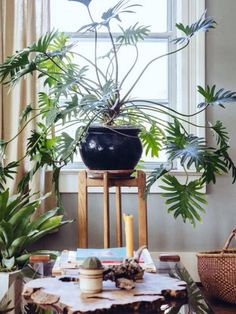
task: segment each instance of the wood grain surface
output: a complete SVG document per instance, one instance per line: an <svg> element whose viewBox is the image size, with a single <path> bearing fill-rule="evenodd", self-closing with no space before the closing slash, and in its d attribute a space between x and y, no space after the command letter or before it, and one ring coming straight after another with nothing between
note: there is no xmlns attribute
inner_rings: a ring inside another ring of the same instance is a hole
<svg viewBox="0 0 236 314"><path fill-rule="evenodd" d="M144 313L146 313L150 310L158 310L162 304L165 303L164 296L180 299L186 298L187 295L185 282L179 280L165 275L145 273L142 281L135 282L135 288L129 291L121 290L115 287L114 283L109 281L103 282L103 290L101 293L93 294L82 294L79 288L79 282L63 282L56 278L47 278L32 280L26 284L23 291L23 295L27 302L42 305L47 307L56 309L60 312L67 313L87 313L85 312L94 313L98 312L102 313L108 310L118 310L136 312L141 308L145 309Z"/></svg>

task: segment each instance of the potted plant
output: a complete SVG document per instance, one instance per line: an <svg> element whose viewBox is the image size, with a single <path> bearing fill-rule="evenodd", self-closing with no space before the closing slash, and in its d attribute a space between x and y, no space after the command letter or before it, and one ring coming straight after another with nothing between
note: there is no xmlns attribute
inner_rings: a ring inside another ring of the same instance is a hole
<svg viewBox="0 0 236 314"><path fill-rule="evenodd" d="M62 222L62 215L58 215L59 208L55 208L44 213L32 219L43 197L32 200L31 201L32 195L26 194L20 194L12 196L9 195L9 189L0 192L0 283L0 301L10 285L17 281L15 280L16 276L19 276L21 269L28 264L29 257L33 254L47 254L54 258L56 257L56 252L48 251L40 251L32 252L28 249L31 245L52 231L59 228L70 221L66 220Z"/></svg>
<svg viewBox="0 0 236 314"><path fill-rule="evenodd" d="M66 220L62 221L63 216L58 213L60 208L55 208L33 218L34 215L41 202L46 197L43 197L32 200L31 201L32 195L26 194L20 194L12 196L9 195L9 188L4 191L0 192L0 210L1 214L0 219L0 271L17 269L26 264L31 254L36 254L36 252L29 252L27 248L53 230L57 229L71 221ZM37 253L40 254L39 250Z"/></svg>
<svg viewBox="0 0 236 314"><path fill-rule="evenodd" d="M207 31L215 27L215 21L204 13L197 22L190 25L176 24L177 29L182 32L182 36L175 39L176 48L167 54L153 58L146 65L141 65L140 74L134 79L130 89L123 90L125 80L138 64L138 43L148 37L149 28L137 23L125 29L122 26L122 19L129 14L133 14L139 5L130 0L122 0L102 14L100 21L95 21L90 10L90 3L94 0L73 0L86 7L90 21L79 30L79 32L92 32L94 36L94 59L90 60L86 55L73 52L74 45L65 34L54 31L47 33L36 42L8 57L0 67L0 80L7 85L12 86L27 75L35 74L44 81L45 90L39 93L37 114L31 105L26 106L21 117L22 124L20 131L35 117L41 116L42 120L32 132L29 138L26 156L33 161L34 165L18 186L23 189L29 180L40 167L47 165L52 167L56 190L59 198L58 183L60 169L73 159L74 154L80 151L85 164L91 169L133 169L141 156L142 147L154 157L162 149L166 149L170 163L178 159L186 174L186 182L182 185L164 165L152 172L148 179L147 191L158 178L162 177L165 191L162 195L167 198L168 210L173 213L175 218L179 216L193 224L201 218L198 212L204 211L202 207L206 202L200 190L205 183L215 182L217 174L226 173L231 170L234 183L236 176L236 168L228 153L228 133L220 121L205 127L212 131L216 140L214 147L209 147L204 139L190 133L185 128L185 123L191 123L188 118L199 114L210 106L220 106L236 100L236 93L213 86L198 87L198 91L204 99L194 114L190 115L176 111L158 102L132 97L132 91L147 70L159 59L178 52L186 48L195 34L200 31ZM119 77L119 52L129 46L134 46L133 65L123 77ZM101 57L98 53L98 35L101 28L106 31L111 43L106 55L102 57L107 59L106 68L101 68L98 61ZM201 178L190 182L187 171L192 167L201 173ZM66 131L67 126L77 124L77 129L73 139ZM112 32L113 22L120 26L120 35L115 38ZM0 166L3 174L17 165L13 163ZM3 141L1 144L3 155L11 140ZM61 131L60 136L51 131L56 126L60 126ZM170 116L170 121L162 121L160 115ZM85 61L86 65L75 62L75 58ZM90 71L95 72L95 78L91 78ZM127 164L120 163L128 160Z"/></svg>

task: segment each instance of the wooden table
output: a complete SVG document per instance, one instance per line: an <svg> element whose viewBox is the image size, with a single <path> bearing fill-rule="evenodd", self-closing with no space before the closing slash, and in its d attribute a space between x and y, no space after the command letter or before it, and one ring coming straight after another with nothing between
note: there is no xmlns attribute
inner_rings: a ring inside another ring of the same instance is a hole
<svg viewBox="0 0 236 314"><path fill-rule="evenodd" d="M53 309L58 313L134 313L167 313L171 309L173 313L179 313L179 309L185 308L186 313L200 313L199 310L204 308L204 313L214 313L205 301L200 291L192 280L185 268L180 263L170 262L157 262L158 274L145 274L143 282L137 282L135 289L128 291L117 290L114 286L113 282L104 282L104 289L102 293L90 295L81 293L77 282L58 283L58 278L47 278L29 282L25 287L25 291L27 302L29 302L29 306L34 306L41 303L40 306L46 309ZM172 292L179 291L180 298L171 298L169 294L168 287ZM175 274L175 278L171 278L169 273ZM45 299L52 304L45 304ZM188 297L186 297L186 291L188 291Z"/></svg>
<svg viewBox="0 0 236 314"><path fill-rule="evenodd" d="M187 297L186 287L186 283L176 278L172 278L168 276L157 274L145 273L143 280L140 280L135 283L135 288L128 291L116 288L114 282L108 281L103 282L103 291L99 293L93 294L82 293L79 287L79 282L63 282L58 278L44 278L31 281L25 285L23 294L29 302L31 302L51 308L55 308L64 313L102 313L108 311L122 311L125 313L128 311L135 311L143 308L147 312L157 309L160 309L161 305L165 303L164 294L177 296L178 301Z"/></svg>
<svg viewBox="0 0 236 314"><path fill-rule="evenodd" d="M185 268L181 263L171 262L159 262L159 260L156 264L158 271L158 275L168 276L171 271L182 280L184 280L187 284L188 297L180 300L176 299L163 299L163 304L161 307L159 304L159 310L155 309L154 313L160 313L167 314L170 310L172 314L173 313L186 313L190 314L203 313L205 314L210 313L217 313L219 312L214 312L205 300L204 296L199 289L190 276ZM45 313L50 314L60 313L60 311L55 309L52 304L50 311L48 306L44 313L44 311L40 305L40 307L34 303L27 303L25 299L15 298L17 299L13 300L12 296L21 291L15 291L16 285L11 285L4 298L0 302L0 311L4 311L2 313L23 314L36 313L40 312L41 314ZM28 269L22 269L22 277L24 281L29 280L33 280L28 278L30 276L32 279L35 275L33 272L29 273ZM146 308L140 308L135 311L136 314L141 313L147 313ZM109 313L124 313L124 311L113 310L115 311L109 311ZM134 313L134 311L128 312L125 313ZM17 289L19 289L19 285L17 285ZM10 309L14 309L11 312ZM153 312L150 310L151 314ZM204 308L204 311L201 310Z"/></svg>

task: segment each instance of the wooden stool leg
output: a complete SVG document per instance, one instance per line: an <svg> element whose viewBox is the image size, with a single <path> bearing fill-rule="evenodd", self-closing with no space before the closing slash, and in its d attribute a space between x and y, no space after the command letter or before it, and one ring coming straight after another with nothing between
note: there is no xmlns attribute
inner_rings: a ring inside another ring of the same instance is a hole
<svg viewBox="0 0 236 314"><path fill-rule="evenodd" d="M137 171L138 185L138 220L139 240L139 246L146 245L148 245L147 223L147 204L145 196L146 176L144 172L142 171Z"/></svg>
<svg viewBox="0 0 236 314"><path fill-rule="evenodd" d="M83 248L87 248L88 246L88 215L87 204L88 206L87 197L87 174L85 170L79 172L79 185L78 192L79 190L78 197L78 246Z"/></svg>
<svg viewBox="0 0 236 314"><path fill-rule="evenodd" d="M103 177L103 194L104 216L104 248L106 248L110 247L110 226L109 207L109 190L108 177L108 173L106 172L104 172Z"/></svg>
<svg viewBox="0 0 236 314"><path fill-rule="evenodd" d="M121 189L118 185L116 188L116 234L117 246L120 247L122 246L122 225L121 208Z"/></svg>

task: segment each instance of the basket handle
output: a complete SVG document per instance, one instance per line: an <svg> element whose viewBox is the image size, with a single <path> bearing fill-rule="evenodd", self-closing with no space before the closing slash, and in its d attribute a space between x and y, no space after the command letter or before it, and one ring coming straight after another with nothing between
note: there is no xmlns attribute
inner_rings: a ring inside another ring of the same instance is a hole
<svg viewBox="0 0 236 314"><path fill-rule="evenodd" d="M227 251L229 246L231 242L234 237L236 238L236 228L234 229L233 229L224 246L222 252L223 252Z"/></svg>

